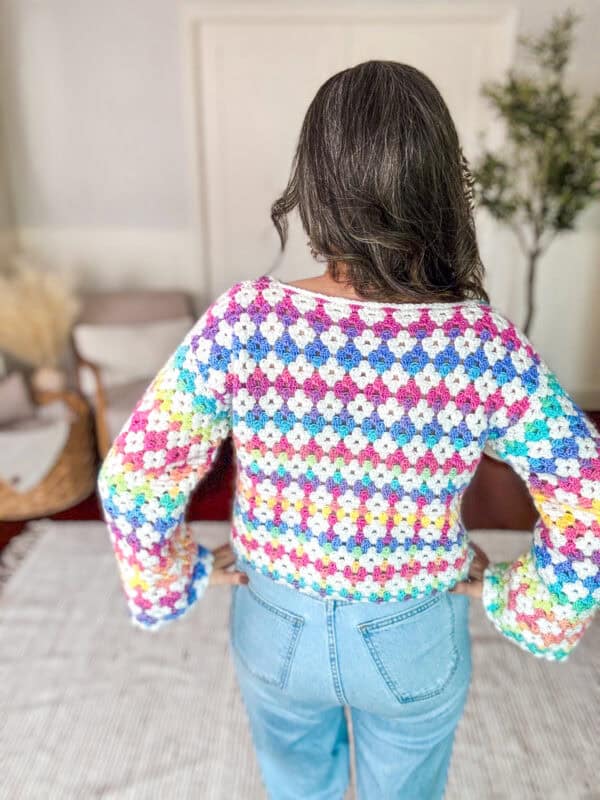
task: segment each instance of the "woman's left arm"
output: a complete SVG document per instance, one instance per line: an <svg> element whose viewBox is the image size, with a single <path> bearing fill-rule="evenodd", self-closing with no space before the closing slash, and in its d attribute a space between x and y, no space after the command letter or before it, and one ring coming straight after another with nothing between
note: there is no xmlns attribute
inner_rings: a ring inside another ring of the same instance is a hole
<svg viewBox="0 0 600 800"><path fill-rule="evenodd" d="M110 448L99 473L98 489L133 624L141 628L154 630L184 614L206 590L214 563L213 551L194 541L185 520L186 506L193 490L213 464L220 444L231 431L231 362L234 345L233 321L236 284L218 297L205 311L147 388Z"/></svg>

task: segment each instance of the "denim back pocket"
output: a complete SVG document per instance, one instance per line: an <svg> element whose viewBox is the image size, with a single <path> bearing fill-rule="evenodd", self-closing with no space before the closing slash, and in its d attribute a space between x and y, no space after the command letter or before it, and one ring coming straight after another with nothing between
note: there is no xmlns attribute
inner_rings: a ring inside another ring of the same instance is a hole
<svg viewBox="0 0 600 800"><path fill-rule="evenodd" d="M359 624L358 629L377 669L391 692L400 703L407 703L430 698L442 692L449 683L457 668L459 656L455 638L454 610L446 592L441 592L411 608L396 613Z"/></svg>
<svg viewBox="0 0 600 800"><path fill-rule="evenodd" d="M247 669L259 679L283 689L286 685L298 639L304 624L303 617L278 606L262 597L250 584L237 586L232 598L230 626L231 630L231 642L234 650Z"/></svg>

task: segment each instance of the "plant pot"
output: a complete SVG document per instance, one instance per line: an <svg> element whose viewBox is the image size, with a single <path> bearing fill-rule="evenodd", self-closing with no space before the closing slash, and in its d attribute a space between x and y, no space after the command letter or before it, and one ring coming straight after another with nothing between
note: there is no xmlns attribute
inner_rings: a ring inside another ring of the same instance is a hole
<svg viewBox="0 0 600 800"><path fill-rule="evenodd" d="M58 368L49 366L43 366L36 369L31 376L31 385L34 392L63 392L66 387L66 375L64 371Z"/></svg>

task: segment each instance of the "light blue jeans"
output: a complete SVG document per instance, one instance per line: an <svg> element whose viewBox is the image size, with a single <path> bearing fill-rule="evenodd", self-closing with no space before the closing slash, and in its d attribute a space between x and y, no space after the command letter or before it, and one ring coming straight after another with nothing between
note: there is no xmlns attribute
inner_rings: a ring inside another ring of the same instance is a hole
<svg viewBox="0 0 600 800"><path fill-rule="evenodd" d="M246 708L261 775L270 800L342 800L349 782L350 753L345 706L351 714L358 800L438 800L444 796L455 731L466 703L471 677L471 650L468 595L443 592L407 601L380 603L320 599L307 595L290 586L279 584L251 567L242 565L238 559L237 568L249 574L249 584L232 586L229 643L242 698Z"/></svg>

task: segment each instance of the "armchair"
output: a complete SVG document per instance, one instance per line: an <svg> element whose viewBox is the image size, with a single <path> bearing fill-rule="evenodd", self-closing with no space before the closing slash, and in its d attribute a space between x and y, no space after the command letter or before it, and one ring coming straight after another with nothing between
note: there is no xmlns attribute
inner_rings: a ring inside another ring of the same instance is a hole
<svg viewBox="0 0 600 800"><path fill-rule="evenodd" d="M190 297L183 291L131 290L87 293L83 295L80 314L73 328L72 339L75 356L78 387L88 399L94 414L98 450L101 458L105 457L112 442L151 380L192 326L195 318Z"/></svg>

